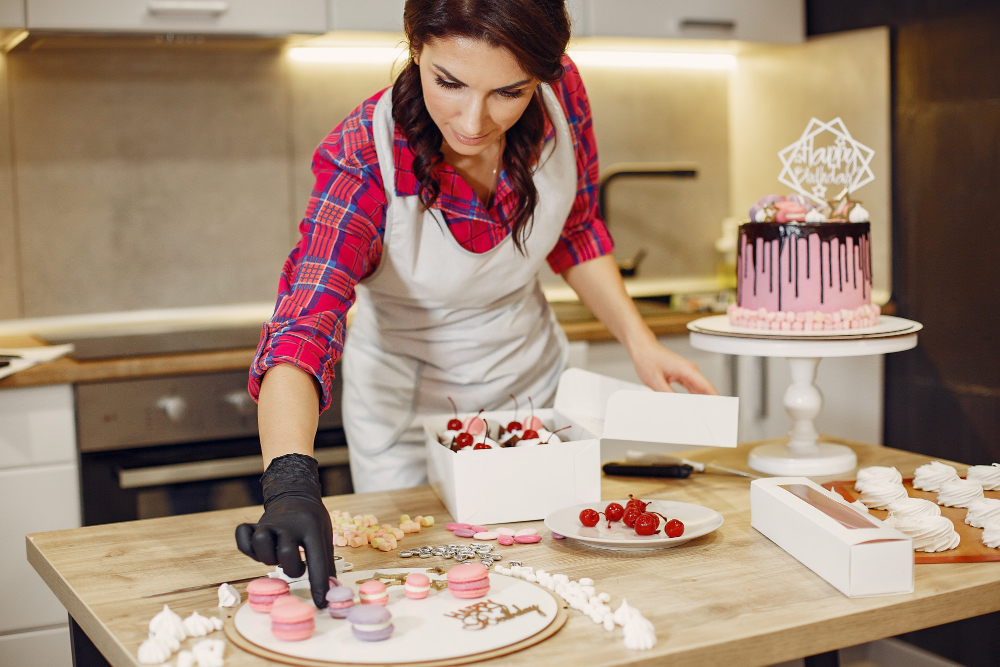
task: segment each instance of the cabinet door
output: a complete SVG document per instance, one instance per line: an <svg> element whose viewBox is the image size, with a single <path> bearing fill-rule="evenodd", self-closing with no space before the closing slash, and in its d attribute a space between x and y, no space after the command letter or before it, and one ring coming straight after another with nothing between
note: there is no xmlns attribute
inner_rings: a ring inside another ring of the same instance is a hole
<svg viewBox="0 0 1000 667"><path fill-rule="evenodd" d="M172 32L200 34L235 34L280 35L292 33L324 33L327 25L327 0L170 0L27 0L28 29L157 33Z"/></svg>
<svg viewBox="0 0 1000 667"><path fill-rule="evenodd" d="M0 0L0 29L16 29L25 27L25 0Z"/></svg>
<svg viewBox="0 0 1000 667"><path fill-rule="evenodd" d="M34 667L73 667L69 630L68 626L0 636L0 665L15 667L29 666Z"/></svg>
<svg viewBox="0 0 1000 667"><path fill-rule="evenodd" d="M379 31L386 32L403 32L403 11L406 0L365 0L361 3L357 0L330 0L329 19L329 30Z"/></svg>
<svg viewBox="0 0 1000 667"><path fill-rule="evenodd" d="M48 386L0 390L0 469L43 464L77 461L73 394L71 385L53 385Z"/></svg>
<svg viewBox="0 0 1000 667"><path fill-rule="evenodd" d="M75 463L0 471L0 551L0 568L4 573L5 588L4 597L5 604L0 605L0 635L17 630L50 626L66 622L66 611L29 563L26 556L25 535L29 533L68 529L80 526L80 506L77 464Z"/></svg>
<svg viewBox="0 0 1000 667"><path fill-rule="evenodd" d="M582 0L585 19L578 23L577 35L702 39L731 39L772 42L802 42L805 37L804 4L802 0Z"/></svg>

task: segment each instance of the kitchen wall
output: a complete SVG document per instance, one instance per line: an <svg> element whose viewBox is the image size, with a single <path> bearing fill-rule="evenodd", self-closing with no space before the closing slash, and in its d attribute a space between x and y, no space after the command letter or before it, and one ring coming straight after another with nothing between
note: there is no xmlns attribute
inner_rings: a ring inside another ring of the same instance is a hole
<svg viewBox="0 0 1000 667"><path fill-rule="evenodd" d="M274 42L173 46L74 39L45 41L0 57L0 319L165 307L272 301L283 259L298 237L297 226L312 186L311 155L318 142L362 100L391 82L388 65L343 65L293 62ZM777 151L798 137L810 115L843 116L857 137L877 150L876 161L888 156L888 138L873 132L865 98L887 114L888 79L882 82L887 36L872 30L839 44L836 37L798 47L743 47L737 71L581 68L590 96L602 165L640 161L695 163L700 173L695 180L619 180L610 189L608 216L620 260L646 247L645 276L713 276L718 256L713 246L726 215L745 216L745 208L761 194L779 190ZM888 225L888 166L875 164L877 181L862 191L876 227ZM778 84L808 78L807 97L763 94ZM826 65L825 58L848 62L846 70ZM876 281L889 266L876 256ZM873 63L862 77L855 76L859 63ZM876 243L887 248L887 237L876 231ZM848 91L833 96L824 86Z"/></svg>

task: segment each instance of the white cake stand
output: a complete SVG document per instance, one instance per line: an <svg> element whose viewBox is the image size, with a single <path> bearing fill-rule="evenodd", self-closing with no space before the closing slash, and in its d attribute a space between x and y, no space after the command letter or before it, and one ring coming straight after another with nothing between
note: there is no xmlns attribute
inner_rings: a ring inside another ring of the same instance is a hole
<svg viewBox="0 0 1000 667"><path fill-rule="evenodd" d="M726 314L699 319L689 324L691 346L698 349L726 354L787 358L793 382L784 395L784 405L792 420L788 442L763 445L754 448L749 455L749 467L760 472L775 475L823 476L847 472L857 466L857 456L846 446L821 441L812 422L821 412L823 397L814 380L821 358L877 355L909 350L917 345L917 332L923 327L918 322L882 315L878 326L870 329L822 332L792 332L739 329L730 326Z"/></svg>

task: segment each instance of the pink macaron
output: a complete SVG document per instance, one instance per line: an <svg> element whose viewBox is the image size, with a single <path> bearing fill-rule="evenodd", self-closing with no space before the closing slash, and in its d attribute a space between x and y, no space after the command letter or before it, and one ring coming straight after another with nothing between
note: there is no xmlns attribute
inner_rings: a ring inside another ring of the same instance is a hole
<svg viewBox="0 0 1000 667"><path fill-rule="evenodd" d="M386 606L388 601L388 592L385 584L380 581L377 580L373 581L367 581L360 585L358 590L361 604L373 604L382 606Z"/></svg>
<svg viewBox="0 0 1000 667"><path fill-rule="evenodd" d="M406 579L404 587L404 594L407 598L414 599L423 599L428 596L430 588L430 579L424 574L415 572L409 574Z"/></svg>
<svg viewBox="0 0 1000 667"><path fill-rule="evenodd" d="M315 629L315 615L316 609L312 604L302 601L298 597L288 596L288 601L283 600L273 605L270 612L272 633L277 639L285 641L301 641L311 637Z"/></svg>
<svg viewBox="0 0 1000 667"><path fill-rule="evenodd" d="M268 613L277 598L289 595L289 584L282 579L265 577L254 580L248 583L246 590L248 595L248 601L252 610L263 613Z"/></svg>
<svg viewBox="0 0 1000 667"><path fill-rule="evenodd" d="M484 565L477 563L468 563L452 567L447 574L448 587L452 595L458 598L469 599L482 597L486 595L490 588L490 583L488 570Z"/></svg>

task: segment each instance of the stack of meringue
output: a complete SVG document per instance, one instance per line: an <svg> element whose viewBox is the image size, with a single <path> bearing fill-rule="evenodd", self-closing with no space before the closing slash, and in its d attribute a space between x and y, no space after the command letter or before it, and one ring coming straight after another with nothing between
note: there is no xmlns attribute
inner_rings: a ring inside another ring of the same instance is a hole
<svg viewBox="0 0 1000 667"><path fill-rule="evenodd" d="M137 654L138 661L142 664L160 664L167 661L173 653L180 650L180 645L188 636L195 637L205 636L211 632L222 629L224 623L219 618L202 616L196 612L184 620L165 604L163 610L152 618L149 624L149 638L140 645ZM178 667L221 667L223 663L224 642L217 640L205 640L194 646L191 652L181 651L178 657Z"/></svg>
<svg viewBox="0 0 1000 667"><path fill-rule="evenodd" d="M532 568L519 565L507 567L497 563L494 570L503 575L518 577L546 588L563 598L571 608L576 609L589 616L594 623L603 625L604 629L610 632L620 625L623 629L625 647L634 650L648 650L654 647L657 641L655 630L651 622L623 599L618 609L613 612L609 604L611 597L606 593L597 593L592 578L582 578L578 581L570 580L566 574L551 574L541 569L536 571Z"/></svg>
<svg viewBox="0 0 1000 667"><path fill-rule="evenodd" d="M867 508L886 509L889 503L907 498L906 488L902 484L902 476L895 467L871 466L859 470L856 477L855 490L861 493L860 502Z"/></svg>
<svg viewBox="0 0 1000 667"><path fill-rule="evenodd" d="M956 548L960 542L960 538L951 520L943 516L915 516L899 518L894 522L893 527L913 539L914 551L933 552L939 552Z"/></svg>
<svg viewBox="0 0 1000 667"><path fill-rule="evenodd" d="M966 477L968 480L977 482L986 490L991 491L1000 490L1000 464L994 463L989 466L981 465L971 466L968 468Z"/></svg>
<svg viewBox="0 0 1000 667"><path fill-rule="evenodd" d="M991 519L984 527L982 538L984 545L991 548L1000 548L1000 519Z"/></svg>
<svg viewBox="0 0 1000 667"><path fill-rule="evenodd" d="M939 490L937 502L940 505L951 507L967 508L972 501L983 498L984 494L983 487L975 481L956 479L942 484Z"/></svg>
<svg viewBox="0 0 1000 667"><path fill-rule="evenodd" d="M895 467L881 466L872 466L859 469L856 475L855 487L855 491L859 492L863 492L866 486L870 484L902 484L902 478L901 474Z"/></svg>
<svg viewBox="0 0 1000 667"><path fill-rule="evenodd" d="M1000 519L1000 500L987 498L979 498L970 502L966 516L965 523L977 528L985 528L986 524L996 519Z"/></svg>
<svg viewBox="0 0 1000 667"><path fill-rule="evenodd" d="M884 522L890 526L894 526L900 521L904 522L912 518L932 516L941 516L940 506L928 500L920 498L908 498L910 497L891 502L887 507L889 513Z"/></svg>
<svg viewBox="0 0 1000 667"><path fill-rule="evenodd" d="M913 481L913 488L931 492L939 492L943 483L954 481L960 479L957 470L951 466L938 461L919 466L915 471Z"/></svg>

